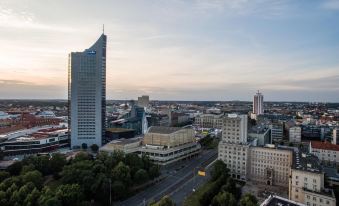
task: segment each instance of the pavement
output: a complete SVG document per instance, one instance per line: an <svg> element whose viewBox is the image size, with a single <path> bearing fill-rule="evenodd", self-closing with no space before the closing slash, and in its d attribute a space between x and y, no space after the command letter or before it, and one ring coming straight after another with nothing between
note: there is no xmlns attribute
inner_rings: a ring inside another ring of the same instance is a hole
<svg viewBox="0 0 339 206"><path fill-rule="evenodd" d="M156 201L160 200L163 196L168 195L178 204L176 205L181 205L185 197L192 192L193 187L197 187L208 179L208 177L200 177L194 175L201 166L205 167L217 158L217 150L203 150L198 156L187 160L182 161L166 166L161 169L162 174L166 176L162 181L156 184L151 186L131 197L115 205L126 206L140 206L147 205L151 201Z"/></svg>

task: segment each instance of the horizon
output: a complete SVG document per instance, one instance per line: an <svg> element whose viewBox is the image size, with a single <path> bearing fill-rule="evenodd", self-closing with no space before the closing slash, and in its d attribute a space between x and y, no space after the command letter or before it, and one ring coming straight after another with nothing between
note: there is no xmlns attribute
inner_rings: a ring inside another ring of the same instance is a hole
<svg viewBox="0 0 339 206"><path fill-rule="evenodd" d="M105 1L101 4L90 1L57 1L33 1L6 0L0 3L0 16L1 42L4 52L0 61L0 99L37 100L67 99L67 71L68 53L88 49L99 37L104 23L107 37L107 100L128 101L144 94L149 95L151 99L162 101L252 101L253 96L258 89L263 93L265 102L308 102L339 103L339 40L339 0L294 1L270 0L258 1L238 1L234 0L216 1L141 1L137 3L130 1Z"/></svg>

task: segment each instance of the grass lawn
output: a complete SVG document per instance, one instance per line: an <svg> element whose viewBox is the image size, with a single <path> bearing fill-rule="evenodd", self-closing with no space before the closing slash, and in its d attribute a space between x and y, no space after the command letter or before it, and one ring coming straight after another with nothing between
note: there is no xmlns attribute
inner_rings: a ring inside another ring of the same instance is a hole
<svg viewBox="0 0 339 206"><path fill-rule="evenodd" d="M204 192L211 188L211 186L214 182L209 181L200 187L193 193L184 200L183 206L200 206L199 200L199 196L200 198Z"/></svg>

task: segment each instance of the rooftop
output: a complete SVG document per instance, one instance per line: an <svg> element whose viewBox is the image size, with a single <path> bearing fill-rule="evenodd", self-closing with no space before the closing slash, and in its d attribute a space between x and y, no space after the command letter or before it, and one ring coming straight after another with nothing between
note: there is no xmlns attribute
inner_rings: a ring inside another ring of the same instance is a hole
<svg viewBox="0 0 339 206"><path fill-rule="evenodd" d="M325 141L327 142L315 141L311 141L311 143L310 143L312 148L326 150L339 151L339 145L330 144L332 143Z"/></svg>
<svg viewBox="0 0 339 206"><path fill-rule="evenodd" d="M112 132L115 133L122 132L126 132L135 131L133 129L119 128L107 128L106 131Z"/></svg>
<svg viewBox="0 0 339 206"><path fill-rule="evenodd" d="M173 127L157 126L153 126L149 128L148 133L153 133L168 134L174 133L182 129L183 128L177 127Z"/></svg>
<svg viewBox="0 0 339 206"><path fill-rule="evenodd" d="M259 206L305 206L305 205L288 199L281 197L273 195L274 196L270 196Z"/></svg>
<svg viewBox="0 0 339 206"><path fill-rule="evenodd" d="M315 155L304 152L297 150L296 151L295 149L293 162L292 169L302 170L304 171L318 173L322 172L322 167L319 160Z"/></svg>

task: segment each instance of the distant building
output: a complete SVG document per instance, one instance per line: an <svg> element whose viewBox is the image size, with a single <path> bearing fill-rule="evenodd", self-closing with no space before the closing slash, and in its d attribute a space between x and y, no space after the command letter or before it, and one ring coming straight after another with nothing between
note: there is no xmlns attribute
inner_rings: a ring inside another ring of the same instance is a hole
<svg viewBox="0 0 339 206"><path fill-rule="evenodd" d="M268 127L264 126L255 126L251 128L250 128L248 132L248 140L253 140L257 139L257 146L264 146L267 144L271 144L271 137L270 130Z"/></svg>
<svg viewBox="0 0 339 206"><path fill-rule="evenodd" d="M339 128L334 128L332 131L332 144L334 144L339 145Z"/></svg>
<svg viewBox="0 0 339 206"><path fill-rule="evenodd" d="M324 173L317 157L313 155L300 152L296 151L294 158L294 163L291 170L291 177L289 191L289 199L290 199L296 202L302 203L309 206L336 206L336 200L333 191L330 189L324 188Z"/></svg>
<svg viewBox="0 0 339 206"><path fill-rule="evenodd" d="M137 105L140 107L142 107L147 108L149 105L149 96L145 95L140 96L142 97L138 97Z"/></svg>
<svg viewBox="0 0 339 206"><path fill-rule="evenodd" d="M253 114L260 115L264 113L264 107L263 105L264 97L259 91L254 95L253 104Z"/></svg>
<svg viewBox="0 0 339 206"><path fill-rule="evenodd" d="M219 143L218 150L218 159L224 161L230 171L231 177L242 180L246 180L248 173L248 164L249 148L250 146L247 142L247 115L229 114L223 118L222 133L222 139Z"/></svg>
<svg viewBox="0 0 339 206"><path fill-rule="evenodd" d="M289 128L289 142L298 143L302 142L301 141L301 127L296 126L294 127Z"/></svg>
<svg viewBox="0 0 339 206"><path fill-rule="evenodd" d="M311 140L309 147L309 152L318 157L320 161L327 165L337 165L339 162L339 145L331 144L330 142L312 141Z"/></svg>
<svg viewBox="0 0 339 206"><path fill-rule="evenodd" d="M281 123L275 123L270 125L271 133L271 138L272 142L276 141L280 141L283 140L284 133L283 124Z"/></svg>
<svg viewBox="0 0 339 206"><path fill-rule="evenodd" d="M130 139L135 137L135 130L131 129L121 128L107 128L106 131L106 142L109 142L113 140L125 138L123 139Z"/></svg>
<svg viewBox="0 0 339 206"><path fill-rule="evenodd" d="M94 45L82 52L72 52L69 56L69 96L70 114L71 148L78 148L85 144L89 146L95 144L100 147L102 145L106 130L106 126L105 122L106 116L106 51L107 37L103 33Z"/></svg>
<svg viewBox="0 0 339 206"><path fill-rule="evenodd" d="M137 138L125 139L121 138L123 139L119 139L113 140L103 146L98 151L105 152L112 154L114 152L122 152L125 154L134 153L138 153L138 152L140 149L141 144L142 140L141 138Z"/></svg>
<svg viewBox="0 0 339 206"><path fill-rule="evenodd" d="M143 141L143 146L139 149L138 154L141 155L148 155L153 162L160 165L165 165L182 159L189 158L196 155L200 152L201 147L199 143L195 142L195 137L194 130L189 128L167 127L158 127L150 127L148 131L145 135Z"/></svg>
<svg viewBox="0 0 339 206"><path fill-rule="evenodd" d="M69 147L68 128L49 128L47 129L41 129L29 134L22 134L18 133L19 135L14 138L10 138L4 139L6 135L0 139L2 139L0 145L0 149L3 153L6 156L23 155L27 155L54 151L60 148Z"/></svg>
<svg viewBox="0 0 339 206"><path fill-rule="evenodd" d="M196 117L195 118L195 124L198 125L203 128L212 128L221 129L222 127L223 119L223 115L207 114L202 114Z"/></svg>

